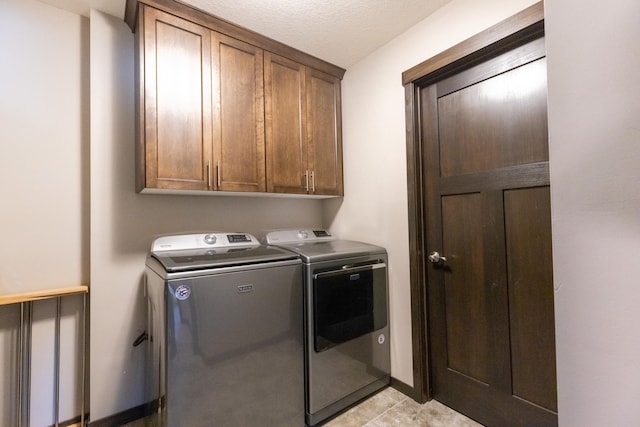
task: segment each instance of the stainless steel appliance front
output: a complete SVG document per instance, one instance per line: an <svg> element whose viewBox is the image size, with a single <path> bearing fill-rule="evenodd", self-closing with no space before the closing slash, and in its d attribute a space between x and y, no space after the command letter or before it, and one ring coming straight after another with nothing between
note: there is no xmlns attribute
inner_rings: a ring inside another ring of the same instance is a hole
<svg viewBox="0 0 640 427"><path fill-rule="evenodd" d="M305 281L305 383L306 425L314 426L325 421L370 394L388 385L390 377L390 359L388 309L387 255L384 248L360 242L337 239L325 230L286 230L268 233L265 239L267 243L285 248L296 253L303 260Z"/></svg>
<svg viewBox="0 0 640 427"><path fill-rule="evenodd" d="M240 246L226 251L221 248L215 250L225 254L219 259L211 248L201 253L167 253L148 257L146 270L152 355L148 377L150 400L160 398L162 426L228 426L263 425L301 427L304 423L303 318L302 266L300 260L289 253ZM251 250L259 255L251 262ZM235 250L237 257L230 256Z"/></svg>
<svg viewBox="0 0 640 427"><path fill-rule="evenodd" d="M306 421L308 425L316 425L389 383L390 365L388 314L387 303L387 262L385 253L372 256L342 258L338 264L335 260L305 265L306 344L307 386L307 408Z"/></svg>

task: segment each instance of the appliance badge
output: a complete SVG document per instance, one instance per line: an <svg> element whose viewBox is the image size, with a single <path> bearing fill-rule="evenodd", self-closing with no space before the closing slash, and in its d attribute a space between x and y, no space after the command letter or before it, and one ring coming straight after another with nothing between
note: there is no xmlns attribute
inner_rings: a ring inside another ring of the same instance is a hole
<svg viewBox="0 0 640 427"><path fill-rule="evenodd" d="M189 298L191 294L191 288L187 285L182 284L184 285L180 285L175 289L174 294L177 300L183 301Z"/></svg>
<svg viewBox="0 0 640 427"><path fill-rule="evenodd" d="M253 289L253 284L248 284L244 285L238 285L237 287L238 293L242 293L251 292Z"/></svg>
<svg viewBox="0 0 640 427"><path fill-rule="evenodd" d="M385 336L384 334L380 334L377 339L379 344L384 344L385 340Z"/></svg>

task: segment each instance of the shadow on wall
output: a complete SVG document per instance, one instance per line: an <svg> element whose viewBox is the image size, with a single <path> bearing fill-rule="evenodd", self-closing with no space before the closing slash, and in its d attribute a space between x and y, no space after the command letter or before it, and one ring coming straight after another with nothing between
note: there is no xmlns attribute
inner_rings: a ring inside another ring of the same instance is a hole
<svg viewBox="0 0 640 427"><path fill-rule="evenodd" d="M81 204L81 233L82 237L81 242L81 284L88 284L90 275L89 267L90 263L90 243L89 239L90 233L90 144L91 137L90 118L90 108L82 108L80 112L81 118L81 173L81 195L82 199ZM80 48L82 53L81 70L80 74L81 78L81 106L90 106L90 24L88 19L84 18L81 21L81 29L82 35Z"/></svg>
<svg viewBox="0 0 640 427"><path fill-rule="evenodd" d="M343 204L344 200L343 198L338 198L334 199L329 199L324 201L323 210L323 225L331 231L332 224L333 224Z"/></svg>

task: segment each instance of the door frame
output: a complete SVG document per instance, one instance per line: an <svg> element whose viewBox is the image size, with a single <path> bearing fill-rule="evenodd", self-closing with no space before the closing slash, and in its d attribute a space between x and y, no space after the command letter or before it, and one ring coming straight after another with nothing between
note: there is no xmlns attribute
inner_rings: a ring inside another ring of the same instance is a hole
<svg viewBox="0 0 640 427"><path fill-rule="evenodd" d="M412 341L413 371L413 387L410 394L414 400L423 403L432 398L430 378L430 353L427 321L428 317L427 293L429 285L427 281L425 261L427 246L424 214L426 209L425 191L424 152L421 139L420 90L425 87L544 35L544 3L540 1L505 20L409 69L402 74L402 83L405 89L405 112L407 167L408 215Z"/></svg>

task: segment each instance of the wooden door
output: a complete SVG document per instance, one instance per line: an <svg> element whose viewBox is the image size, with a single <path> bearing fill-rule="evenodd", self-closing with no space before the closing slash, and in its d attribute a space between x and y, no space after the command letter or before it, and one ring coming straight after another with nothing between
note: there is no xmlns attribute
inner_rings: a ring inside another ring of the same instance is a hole
<svg viewBox="0 0 640 427"><path fill-rule="evenodd" d="M306 77L308 168L311 172L309 193L320 195L343 195L341 123L341 82L338 78L307 67Z"/></svg>
<svg viewBox="0 0 640 427"><path fill-rule="evenodd" d="M211 41L210 30L174 16L148 7L144 7L144 74L144 121L145 187L150 188L203 190L209 187L212 138L211 109Z"/></svg>
<svg viewBox="0 0 640 427"><path fill-rule="evenodd" d="M267 192L307 194L309 186L310 172L307 165L306 123L306 105L305 94L306 90L305 67L298 63L265 51L264 60L265 86L265 126L267 155L266 164Z"/></svg>
<svg viewBox="0 0 640 427"><path fill-rule="evenodd" d="M546 93L546 64L544 56L544 39L540 38L488 61L421 89L420 96L425 168L427 252L437 252L447 260L426 265L428 285L428 323L431 351L431 388L436 399L489 426L557 426L555 354Z"/></svg>
<svg viewBox="0 0 640 427"><path fill-rule="evenodd" d="M213 156L215 173L213 180L215 190L265 192L265 150L264 127L263 54L262 49L212 31L213 109Z"/></svg>

